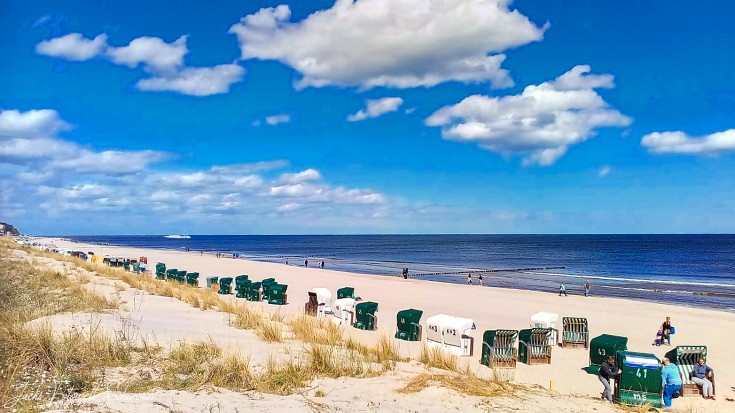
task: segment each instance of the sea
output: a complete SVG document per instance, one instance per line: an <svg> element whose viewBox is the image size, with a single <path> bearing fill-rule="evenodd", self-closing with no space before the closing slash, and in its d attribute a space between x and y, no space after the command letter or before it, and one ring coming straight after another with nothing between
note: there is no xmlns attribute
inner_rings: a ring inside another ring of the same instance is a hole
<svg viewBox="0 0 735 413"><path fill-rule="evenodd" d="M236 254L239 258L282 263L290 265L315 267L323 260L325 268L383 276L401 276L402 268L409 267L409 277L445 283L467 283L468 273L472 274L473 284L478 285L478 276L482 273L484 286L541 291L558 295L560 283L564 282L568 294L582 295L584 282L589 282L591 296L614 297L735 312L735 235L710 235L235 235L193 235L186 239L173 239L162 236L77 236L65 238L81 242L156 249L189 250L193 252Z"/></svg>

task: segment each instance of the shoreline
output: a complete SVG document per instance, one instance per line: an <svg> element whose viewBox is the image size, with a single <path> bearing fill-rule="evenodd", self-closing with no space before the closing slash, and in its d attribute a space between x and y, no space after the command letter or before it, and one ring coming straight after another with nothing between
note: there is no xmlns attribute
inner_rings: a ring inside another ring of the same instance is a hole
<svg viewBox="0 0 735 413"><path fill-rule="evenodd" d="M647 289L635 287L608 285L593 285L593 291L589 297L603 297L599 290L611 290L615 295L606 298L645 303L665 304L682 296L691 297L721 298L734 301L721 304L694 302L682 302L677 305L695 309L703 307L714 311L735 314L735 290L726 292L693 291L666 289ZM705 286L716 288L735 288L734 284L700 283L687 281L653 280L634 278L610 277L595 275L567 274L563 273L505 270L491 270L485 277L485 288L490 288L547 294L558 294L558 280L530 280L549 284L550 289L534 288L530 281L526 279L526 286L507 283L513 273L574 279L599 280L627 283L640 283L644 285ZM158 247L138 247L108 243L87 243L63 237L32 237L36 239L64 241L76 245L84 245L102 247L129 248L146 250L165 251L187 254L216 256L217 251L194 250L182 251L183 247L176 248ZM336 262L347 261L339 258L313 255L257 255L249 254L245 256L219 258L263 263L278 264L294 268L304 268L301 264L285 264L267 258L292 258L297 260L312 259ZM466 285L464 275L457 276L455 281L450 278L434 278L409 274L409 279L441 284ZM365 272L337 267L329 270L371 277L401 278L400 273L392 274L377 272ZM634 292L653 295L651 297L641 296L627 297L622 293L616 295L616 291ZM571 295L581 295L576 284L567 284L567 293ZM463 272L484 272L480 269L467 269ZM475 274L472 286L478 286ZM402 263L401 261L370 261L374 262L389 262ZM233 255L239 253L230 251L223 254ZM427 265L435 265L431 263L423 263ZM494 280L496 285L490 285Z"/></svg>
<svg viewBox="0 0 735 413"><path fill-rule="evenodd" d="M471 334L475 339L473 357L461 357L460 362L481 373L489 368L479 364L483 331L497 329L521 329L529 327L531 315L542 310L560 315L556 328L561 329L561 317L583 317L589 319L590 339L604 333L628 337L628 350L655 354L660 360L665 353L679 344L708 346L708 362L717 372L720 392L731 392L727 385L735 382L735 363L730 355L731 344L735 339L735 332L724 327L735 324L735 314L716 310L594 296L577 296L559 297L555 294L532 291L435 282L397 277L381 277L326 269L298 267L284 264L237 259L217 258L213 255L166 250L103 246L48 239L60 248L69 249L87 248L99 255L148 256L149 268L162 261L169 267L200 272L200 287L205 286L207 276L233 276L247 273L254 281L274 276L279 283L288 284L288 304L281 306L245 302L241 299L235 300L242 305L255 305L266 311L295 315L302 313L304 304L308 299L307 292L316 286L332 290L351 285L362 299L380 303L378 332L353 332L353 327L344 327L364 340L374 343L383 333L392 338L396 330L396 312L408 308L424 310L421 325L429 317L440 313L473 319L477 327ZM565 349L554 346L551 364L532 366L519 363L513 373L516 382L548 388L552 380L560 393L598 396L601 390L597 377L582 371L589 363L589 350ZM658 327L667 315L678 328L671 347L651 345ZM401 350L414 357L419 353L421 343L399 341Z"/></svg>

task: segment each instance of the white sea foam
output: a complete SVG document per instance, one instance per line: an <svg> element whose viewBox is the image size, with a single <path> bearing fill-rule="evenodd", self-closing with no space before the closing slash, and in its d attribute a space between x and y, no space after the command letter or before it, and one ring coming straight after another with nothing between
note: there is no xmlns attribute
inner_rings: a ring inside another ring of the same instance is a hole
<svg viewBox="0 0 735 413"><path fill-rule="evenodd" d="M735 284L715 283L692 282L688 281L660 280L629 278L611 277L588 275L569 274L545 272L532 272L528 271L523 273L542 275L550 275L562 277L574 278L595 279L609 281L632 282L659 284L687 285L731 288L735 288Z"/></svg>

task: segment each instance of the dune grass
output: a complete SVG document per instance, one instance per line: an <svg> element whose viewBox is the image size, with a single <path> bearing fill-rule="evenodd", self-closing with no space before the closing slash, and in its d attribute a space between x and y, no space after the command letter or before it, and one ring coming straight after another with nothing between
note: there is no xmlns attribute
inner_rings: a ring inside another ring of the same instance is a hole
<svg viewBox="0 0 735 413"><path fill-rule="evenodd" d="M430 347L424 344L422 347L419 359L420 362L431 368L436 368L456 372L459 370L458 365L458 360L457 356L449 353L441 349Z"/></svg>
<svg viewBox="0 0 735 413"><path fill-rule="evenodd" d="M504 381L490 380L480 378L467 369L463 371L450 374L434 374L426 373L418 375L410 380L403 388L397 390L398 393L404 394L415 393L433 385L448 388L465 395L483 397L513 396L522 388L518 385Z"/></svg>

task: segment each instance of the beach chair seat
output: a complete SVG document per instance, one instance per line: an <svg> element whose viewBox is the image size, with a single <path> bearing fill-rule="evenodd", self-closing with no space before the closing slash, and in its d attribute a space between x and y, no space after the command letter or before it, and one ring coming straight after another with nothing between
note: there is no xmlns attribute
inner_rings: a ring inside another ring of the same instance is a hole
<svg viewBox="0 0 735 413"><path fill-rule="evenodd" d="M231 285L233 281L233 277L225 277L219 279L219 289L218 293L220 294L227 295L231 294Z"/></svg>
<svg viewBox="0 0 735 413"><path fill-rule="evenodd" d="M284 284L271 284L269 287L269 296L268 303L276 305L287 305L287 295L286 291L288 286Z"/></svg>
<svg viewBox="0 0 735 413"><path fill-rule="evenodd" d="M165 263L160 263L160 262L156 264L155 271L156 279L163 280L167 279L166 278L166 267Z"/></svg>
<svg viewBox="0 0 735 413"><path fill-rule="evenodd" d="M412 309L408 309L397 312L397 331L395 334L395 338L408 341L421 341L422 326L419 324L423 312L422 310Z"/></svg>
<svg viewBox="0 0 735 413"><path fill-rule="evenodd" d="M692 380L693 370L699 359L702 358L706 360L707 356L707 346L694 346L688 345L686 346L678 346L666 353L667 358L678 367L682 383L682 396L699 396L703 393L701 387ZM713 383L713 393L714 391L714 378L708 380Z"/></svg>
<svg viewBox="0 0 735 413"><path fill-rule="evenodd" d="M198 287L199 283L198 285L199 273L197 272L186 273L186 284L191 286Z"/></svg>
<svg viewBox="0 0 735 413"><path fill-rule="evenodd" d="M346 298L355 298L354 292L354 288L352 287L344 287L337 290L337 299Z"/></svg>
<svg viewBox="0 0 735 413"><path fill-rule="evenodd" d="M378 303L367 301L369 302L361 302L355 306L355 321L352 327L363 330L377 330L377 319Z"/></svg>
<svg viewBox="0 0 735 413"><path fill-rule="evenodd" d="M589 337L588 322L586 318L564 317L562 319L563 328L562 333L562 347L565 348L569 347L574 348L583 348L587 349L589 346Z"/></svg>
<svg viewBox="0 0 735 413"><path fill-rule="evenodd" d="M317 292L309 291L308 294L308 300L305 304L304 314L316 317L319 305L317 296Z"/></svg>
<svg viewBox="0 0 735 413"><path fill-rule="evenodd" d="M552 340L552 336L553 332L551 328L533 328L529 329L520 330L518 335L519 343L519 361L530 365L537 364L551 364Z"/></svg>
<svg viewBox="0 0 735 413"><path fill-rule="evenodd" d="M249 301L260 301L261 299L261 282L251 282L248 286L248 287L245 298Z"/></svg>
<svg viewBox="0 0 735 413"><path fill-rule="evenodd" d="M518 331L514 330L506 330L501 329L497 330L488 330L484 332L483 337L481 363L489 367L512 368L516 368L517 356L516 341L518 337Z"/></svg>

